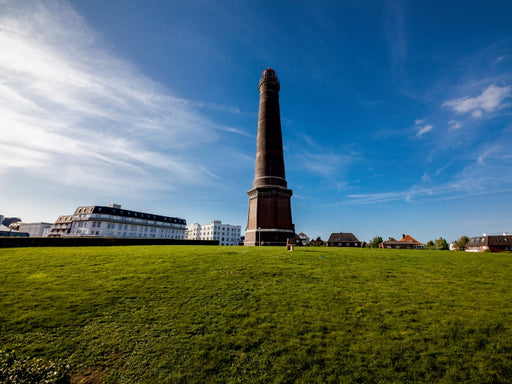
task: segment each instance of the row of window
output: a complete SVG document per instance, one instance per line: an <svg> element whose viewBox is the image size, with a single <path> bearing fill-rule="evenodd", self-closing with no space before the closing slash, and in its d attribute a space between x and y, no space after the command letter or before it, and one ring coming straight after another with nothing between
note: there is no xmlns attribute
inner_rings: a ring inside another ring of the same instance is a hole
<svg viewBox="0 0 512 384"><path fill-rule="evenodd" d="M121 210L119 210L119 214L121 215L125 215L130 216L139 217L143 219L155 220L175 223L184 224L185 224L185 220L181 219L155 215L137 212ZM117 213L116 209L112 209L112 213L115 214ZM102 212L102 207L98 207L98 212Z"/></svg>
<svg viewBox="0 0 512 384"><path fill-rule="evenodd" d="M485 242L486 237L477 237L470 240L473 242ZM500 237L493 238L496 242L500 242ZM503 240L504 242L508 242L510 240L506 237L504 237Z"/></svg>

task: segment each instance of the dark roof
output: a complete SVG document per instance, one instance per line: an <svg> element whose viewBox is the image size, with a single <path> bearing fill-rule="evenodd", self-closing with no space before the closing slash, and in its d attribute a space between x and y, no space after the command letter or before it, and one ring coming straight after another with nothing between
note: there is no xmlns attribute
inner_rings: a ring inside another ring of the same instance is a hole
<svg viewBox="0 0 512 384"><path fill-rule="evenodd" d="M398 241L394 239L389 239L391 240L383 241L382 244L387 245L402 245L409 244L401 241Z"/></svg>
<svg viewBox="0 0 512 384"><path fill-rule="evenodd" d="M116 216L138 218L147 220L151 220L160 222L173 223L179 224L186 225L186 220L179 218L163 216L145 213L143 212L133 211L115 207L103 206L88 206L86 207L80 207L75 211L75 215L83 213L97 213L111 215Z"/></svg>
<svg viewBox="0 0 512 384"><path fill-rule="evenodd" d="M512 245L512 235L481 235L483 236L471 237L465 247L486 246L497 246Z"/></svg>
<svg viewBox="0 0 512 384"><path fill-rule="evenodd" d="M361 242L351 233L331 233L328 242Z"/></svg>

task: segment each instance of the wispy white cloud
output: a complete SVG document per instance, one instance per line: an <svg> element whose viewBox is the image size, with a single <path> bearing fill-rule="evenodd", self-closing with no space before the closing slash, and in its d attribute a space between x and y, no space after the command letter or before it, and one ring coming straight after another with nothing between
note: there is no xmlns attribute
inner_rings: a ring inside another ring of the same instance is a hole
<svg viewBox="0 0 512 384"><path fill-rule="evenodd" d="M361 194L352 194L347 196L348 200L343 204L352 205L360 205L377 204L395 201L402 201L409 202L426 197L441 200L497 193L512 190L512 158L505 142L498 141L483 148L475 154L474 161L470 163L453 176L451 180L440 183L436 183L436 178L443 170L452 165L453 161L439 169L432 174L424 173L418 182L405 190L379 193Z"/></svg>
<svg viewBox="0 0 512 384"><path fill-rule="evenodd" d="M307 146L297 153L295 164L305 171L317 176L328 177L334 177L339 184L339 177L345 173L347 169L347 167L353 163L356 155L349 150L344 153L337 153L326 147L315 140L312 136L301 133L299 142L307 144Z"/></svg>
<svg viewBox="0 0 512 384"><path fill-rule="evenodd" d="M351 156L329 153L320 153L304 152L300 155L302 166L308 171L318 175L325 176L339 175L344 171L344 167L348 166L352 161Z"/></svg>
<svg viewBox="0 0 512 384"><path fill-rule="evenodd" d="M415 128L417 132L416 133L414 137L416 138L420 138L425 134L429 132L434 128L431 124L424 124L426 121L426 119L418 119L416 120L415 121Z"/></svg>
<svg viewBox="0 0 512 384"><path fill-rule="evenodd" d="M241 113L240 109L237 107L226 105L211 102L207 102L201 101L196 103L199 107L214 111L216 111L227 112L233 114L237 114Z"/></svg>
<svg viewBox="0 0 512 384"><path fill-rule="evenodd" d="M405 7L403 3L398 1L391 1L387 3L387 15L385 29L385 33L387 36L390 44L391 54L391 59L393 66L397 67L401 70L403 68L407 53L406 17Z"/></svg>
<svg viewBox="0 0 512 384"><path fill-rule="evenodd" d="M455 120L451 120L450 122L449 120L449 129L454 131L459 129L463 126L460 122Z"/></svg>
<svg viewBox="0 0 512 384"><path fill-rule="evenodd" d="M486 113L493 112L503 107L503 101L511 96L511 86L500 87L495 85L491 85L483 91L481 95L474 97L465 96L465 97L446 101L443 105L444 106L452 109L458 113L471 113L472 117L476 118L480 118Z"/></svg>
<svg viewBox="0 0 512 384"><path fill-rule="evenodd" d="M433 128L433 126L429 124L428 124L421 127L419 127L419 129L416 135L416 137L421 137L426 133L432 130Z"/></svg>
<svg viewBox="0 0 512 384"><path fill-rule="evenodd" d="M90 30L79 14L64 1L35 1L3 1L0 22L0 114L2 165L0 176L15 169L38 173L39 177L58 183L97 184L145 189L158 185L162 177L189 183L215 176L212 171L200 165L194 158L192 149L216 141L221 130L245 134L237 129L216 126L197 112L198 105L174 96L165 88L147 78L127 62L103 49L101 39ZM216 105L208 107L226 110L230 108Z"/></svg>

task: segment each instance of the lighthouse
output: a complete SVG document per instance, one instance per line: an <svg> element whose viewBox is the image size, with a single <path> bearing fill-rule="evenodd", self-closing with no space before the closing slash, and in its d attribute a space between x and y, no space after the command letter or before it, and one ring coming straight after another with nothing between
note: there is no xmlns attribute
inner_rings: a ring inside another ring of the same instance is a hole
<svg viewBox="0 0 512 384"><path fill-rule="evenodd" d="M290 200L293 192L288 188L285 173L281 126L279 99L280 83L275 71L269 68L264 71L259 82L259 89L260 99L259 106L255 174L252 189L248 191L249 200L248 217L244 245L254 246L265 245L286 245L287 239L295 237L295 230L292 221Z"/></svg>

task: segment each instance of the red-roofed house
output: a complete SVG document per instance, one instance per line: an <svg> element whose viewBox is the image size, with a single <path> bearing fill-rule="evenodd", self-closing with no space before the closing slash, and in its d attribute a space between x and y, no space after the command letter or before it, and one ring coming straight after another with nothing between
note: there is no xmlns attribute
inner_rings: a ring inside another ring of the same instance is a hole
<svg viewBox="0 0 512 384"><path fill-rule="evenodd" d="M411 236L407 234L403 234L401 240L396 240L390 237L388 240L381 243L379 245L380 248L395 249L424 249L424 245L415 239Z"/></svg>

